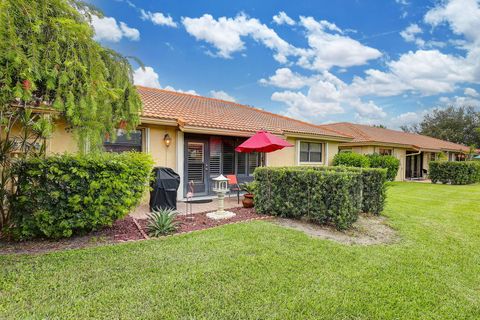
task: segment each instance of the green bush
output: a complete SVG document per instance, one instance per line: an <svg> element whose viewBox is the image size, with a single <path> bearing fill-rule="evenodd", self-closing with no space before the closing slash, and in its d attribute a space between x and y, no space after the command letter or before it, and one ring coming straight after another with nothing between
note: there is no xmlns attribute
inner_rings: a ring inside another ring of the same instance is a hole
<svg viewBox="0 0 480 320"><path fill-rule="evenodd" d="M306 217L320 223L332 223L339 229L346 229L357 220L362 204L362 179L360 173L352 172L320 171L313 168L272 168L262 167L255 170L255 180L257 186L254 199L256 211L262 214L266 214L294 218Z"/></svg>
<svg viewBox="0 0 480 320"><path fill-rule="evenodd" d="M393 156L385 155L380 155L376 153L367 155L371 168L383 168L387 169L387 180L394 181L397 175L400 165L400 160Z"/></svg>
<svg viewBox="0 0 480 320"><path fill-rule="evenodd" d="M320 167L313 167L314 170L325 171L350 172L357 172L361 174L362 178L362 212L379 215L383 210L385 205L386 195L387 170L382 168L360 168L340 166L335 167L329 166L322 166Z"/></svg>
<svg viewBox="0 0 480 320"><path fill-rule="evenodd" d="M42 158L34 158L19 162L15 169L19 181L16 195L13 202L13 219L12 234L19 239L26 239L36 237L56 238L67 237L77 234L99 229L110 225L116 220L125 216L139 203L144 192L148 186L152 165L151 157L145 154L132 152L120 154L72 155L61 155Z"/></svg>
<svg viewBox="0 0 480 320"><path fill-rule="evenodd" d="M462 185L471 184L475 183L480 182L480 163L473 161L456 162L436 161L431 161L429 164L429 177L433 183L440 182L444 184L448 183L456 185Z"/></svg>
<svg viewBox="0 0 480 320"><path fill-rule="evenodd" d="M366 168L370 166L370 163L368 158L364 155L358 153L348 152L343 152L335 155L333 161L333 165L336 166L342 166L353 167Z"/></svg>
<svg viewBox="0 0 480 320"><path fill-rule="evenodd" d="M385 205L386 197L386 184L388 171L386 169L378 168L362 168L361 171L363 181L362 204L362 212L378 215L383 211Z"/></svg>

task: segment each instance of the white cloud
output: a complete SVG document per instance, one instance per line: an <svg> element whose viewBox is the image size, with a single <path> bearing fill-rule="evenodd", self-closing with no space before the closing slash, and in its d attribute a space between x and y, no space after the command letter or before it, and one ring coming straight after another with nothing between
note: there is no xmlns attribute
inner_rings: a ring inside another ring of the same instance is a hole
<svg viewBox="0 0 480 320"><path fill-rule="evenodd" d="M120 28L122 32L125 37L130 39L131 40L138 41L140 38L140 33L138 29L128 27L126 23L122 22L120 22Z"/></svg>
<svg viewBox="0 0 480 320"><path fill-rule="evenodd" d="M464 94L472 97L479 97L480 95L475 89L471 88L467 88L464 90Z"/></svg>
<svg viewBox="0 0 480 320"><path fill-rule="evenodd" d="M133 75L135 84L147 87L157 88L161 88L158 75L154 70L152 67L147 66L144 68L139 67L135 70Z"/></svg>
<svg viewBox="0 0 480 320"><path fill-rule="evenodd" d="M411 125L420 122L423 118L425 112L418 113L416 112L406 112L394 117L390 119L389 124L388 126L394 128L398 128L401 126L407 125Z"/></svg>
<svg viewBox="0 0 480 320"><path fill-rule="evenodd" d="M218 50L216 55L223 58L230 58L233 53L244 50L244 42L241 38L249 36L256 40L275 52L274 58L281 63L287 62L287 56L294 54L295 48L279 37L274 30L271 29L257 19L248 17L244 14L240 14L233 18L221 17L215 20L211 14L205 14L198 18L193 18L185 17L182 20L187 32L193 36L198 40L203 40L212 45Z"/></svg>
<svg viewBox="0 0 480 320"><path fill-rule="evenodd" d="M128 27L126 23L120 22L120 26L117 22L115 18L111 17L105 17L101 18L95 15L91 15L91 22L92 26L95 32L94 40L100 41L119 42L123 37L127 38L131 40L139 40L140 36L140 33L137 29Z"/></svg>
<svg viewBox="0 0 480 320"><path fill-rule="evenodd" d="M480 100L475 98L471 96L455 96L451 97L440 97L439 100L440 105L447 106L467 106L480 107Z"/></svg>
<svg viewBox="0 0 480 320"><path fill-rule="evenodd" d="M289 116L315 122L319 122L323 120L322 118L328 115L342 113L346 112L346 109L353 109L357 117L362 118L371 118L380 119L385 117L386 113L372 101L364 102L357 96L350 94L348 85L338 78L326 71L316 76L314 81L307 80L309 87L307 95L300 91L294 92L289 90L281 92L274 92L271 98L272 100L285 103L287 107L285 114ZM270 85L275 82L269 82Z"/></svg>
<svg viewBox="0 0 480 320"><path fill-rule="evenodd" d="M308 85L312 85L314 81L318 80L318 77L305 77L297 73L292 72L289 68L281 68L276 70L275 75L271 76L267 79L260 79L259 82L264 85L269 85L281 88L290 89L299 89Z"/></svg>
<svg viewBox="0 0 480 320"><path fill-rule="evenodd" d="M162 89L173 91L175 91L177 92L190 94L194 95L198 95L198 94L195 90L189 89L191 90L187 90L177 89L171 86L167 86Z"/></svg>
<svg viewBox="0 0 480 320"><path fill-rule="evenodd" d="M307 31L307 38L310 48L299 50L300 56L299 65L305 68L315 70L327 70L334 66L345 67L364 65L370 60L379 58L382 54L376 49L366 46L355 40L349 37L342 35L342 30L334 24L327 21L317 21L311 17L300 17L300 23Z"/></svg>
<svg viewBox="0 0 480 320"><path fill-rule="evenodd" d="M290 25L295 25L295 21L287 15L284 11L280 11L277 15L273 16L273 20L276 24L281 25L285 24Z"/></svg>
<svg viewBox="0 0 480 320"><path fill-rule="evenodd" d="M419 24L410 24L406 29L400 32L401 37L406 41L408 42L412 42L421 47L425 46L425 41L416 35L423 33L422 29L417 25Z"/></svg>
<svg viewBox="0 0 480 320"><path fill-rule="evenodd" d="M219 91L211 90L210 93L211 97L218 99L234 102L236 102L236 100L235 98L224 91L220 90Z"/></svg>
<svg viewBox="0 0 480 320"><path fill-rule="evenodd" d="M120 22L120 26L117 22L115 18L111 17L103 17L101 18L95 15L91 15L91 22L93 29L94 27L95 34L94 39L98 41L118 42L124 37L135 41L140 39L140 33L137 29L128 27L124 22Z"/></svg>
<svg viewBox="0 0 480 320"><path fill-rule="evenodd" d="M433 26L437 26L444 23L447 23L455 34L464 35L468 40L476 42L480 40L480 33L478 32L480 29L480 13L479 2L476 0L453 0L449 1L444 1L426 13L424 20L425 22Z"/></svg>
<svg viewBox="0 0 480 320"><path fill-rule="evenodd" d="M186 90L176 89L172 86L168 86L162 87L159 81L159 77L155 70L151 66L147 66L143 68L140 67L135 70L133 76L134 80L134 84L137 85L154 88L162 89L179 92L191 94L198 95L195 90Z"/></svg>
<svg viewBox="0 0 480 320"><path fill-rule="evenodd" d="M159 12L152 12L141 9L141 16L142 20L148 20L152 22L153 24L162 26L166 26L176 28L177 24L170 15L164 15L163 13Z"/></svg>
<svg viewBox="0 0 480 320"><path fill-rule="evenodd" d="M401 56L399 60L388 63L391 72L402 80L405 84L409 84L413 90L416 90L423 94L432 94L453 91L457 83L462 82L467 82L473 80L472 68L464 58L451 55L444 54L436 50L419 50L415 52L410 52Z"/></svg>
<svg viewBox="0 0 480 320"><path fill-rule="evenodd" d="M182 21L188 33L200 41L205 41L217 49L216 56L224 58L231 58L234 53L245 50L245 38L249 37L275 52L274 59L281 63L288 63L288 57L297 58L296 64L304 68L321 71L328 70L333 66L348 67L366 64L370 60L379 58L382 54L376 49L363 45L356 40L344 35L342 30L333 23L324 20L318 21L311 17L300 17L300 25L307 30L306 36L309 44L309 48L298 48L290 44L278 36L274 30L261 23L258 19L248 17L244 14L240 14L233 18L223 17L216 19L212 15L206 14L198 18L183 17Z"/></svg>

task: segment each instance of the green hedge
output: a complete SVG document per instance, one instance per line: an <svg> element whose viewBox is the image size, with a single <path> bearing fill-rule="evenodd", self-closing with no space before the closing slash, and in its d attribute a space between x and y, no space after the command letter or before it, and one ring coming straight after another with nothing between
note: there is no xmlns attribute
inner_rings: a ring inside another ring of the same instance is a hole
<svg viewBox="0 0 480 320"><path fill-rule="evenodd" d="M445 184L448 183L456 185L462 185L471 184L475 183L480 182L480 163L475 161L454 162L438 161L431 161L429 164L429 177L433 183L441 182Z"/></svg>
<svg viewBox="0 0 480 320"><path fill-rule="evenodd" d="M319 171L312 168L274 168L262 167L255 170L256 191L255 196L255 208L258 213L294 218L306 217L320 223L332 223L339 229L346 229L357 220L362 204L362 179L360 173L354 172Z"/></svg>
<svg viewBox="0 0 480 320"><path fill-rule="evenodd" d="M359 167L360 168L368 168L370 165L369 159L366 156L362 154L350 152L343 152L335 155L333 161L333 165L336 166Z"/></svg>
<svg viewBox="0 0 480 320"><path fill-rule="evenodd" d="M393 156L387 155L380 155L376 153L372 154L366 155L369 161L371 168L383 168L387 169L387 180L394 181L397 175L400 165L400 160Z"/></svg>
<svg viewBox="0 0 480 320"><path fill-rule="evenodd" d="M351 172L357 172L361 174L362 178L362 212L379 215L383 210L385 205L386 195L387 170L382 168L359 168L340 166L335 167L329 166L322 166L320 167L311 167L315 170L324 171Z"/></svg>
<svg viewBox="0 0 480 320"><path fill-rule="evenodd" d="M393 156L376 154L378 153L365 155L361 154L348 152L348 153L342 152L344 153L339 153L334 156L333 163L334 166L344 166L348 167L369 168L383 168L387 169L387 180L394 181L398 172L400 165L400 160Z"/></svg>
<svg viewBox="0 0 480 320"><path fill-rule="evenodd" d="M335 167L302 167L262 168L257 168L255 172L256 189L255 196L255 207L257 212L266 214L297 218L304 216L322 223L327 222L332 222L340 229L348 228L357 218L360 211L375 214L380 214L384 208L386 196L386 169L354 168L341 166Z"/></svg>
<svg viewBox="0 0 480 320"><path fill-rule="evenodd" d="M19 239L26 239L36 237L56 238L69 237L73 235L99 229L112 224L116 220L126 216L139 202L148 185L152 167L152 161L149 155L131 152L120 154L102 154L82 156L78 155L61 155L44 158L34 158L18 163L15 170L19 180L18 191L13 202L13 221L12 234Z"/></svg>

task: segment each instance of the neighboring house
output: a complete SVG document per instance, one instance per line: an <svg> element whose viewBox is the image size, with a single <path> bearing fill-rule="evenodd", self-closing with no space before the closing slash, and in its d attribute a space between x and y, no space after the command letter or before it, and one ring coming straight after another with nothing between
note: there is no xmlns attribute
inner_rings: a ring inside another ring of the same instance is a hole
<svg viewBox="0 0 480 320"><path fill-rule="evenodd" d="M211 179L221 174L235 174L240 182L252 180L253 170L262 163L272 166L315 165L330 165L334 156L338 151L339 143L352 141L351 137L336 131L236 103L210 98L164 90L142 87L137 88L144 104L141 124L136 132L131 133L129 140L121 129L115 143L105 142L105 150L116 152L134 150L150 153L157 166L166 166L174 169L181 177L181 184L178 194L179 200L185 196L188 182L195 181L195 195L202 196L211 194ZM246 154L234 152L234 148L260 130L266 130L283 138L295 146L264 155L255 153ZM76 143L63 122L59 122L48 146L49 152L76 152Z"/></svg>
<svg viewBox="0 0 480 320"><path fill-rule="evenodd" d="M344 134L353 137L353 141L342 143L339 147L340 152L354 152L364 154L369 154L376 153L386 155L392 155L400 160L400 168L395 180L415 179L419 179L428 177L429 161L438 159L439 155L443 153L449 161L465 160L466 155L471 150L466 146L422 135L364 125L342 122L319 126L322 128L336 131Z"/></svg>

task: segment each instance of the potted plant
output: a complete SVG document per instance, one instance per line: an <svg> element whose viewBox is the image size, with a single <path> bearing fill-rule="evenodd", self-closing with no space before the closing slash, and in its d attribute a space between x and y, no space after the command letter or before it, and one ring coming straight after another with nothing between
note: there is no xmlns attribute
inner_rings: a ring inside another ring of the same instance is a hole
<svg viewBox="0 0 480 320"><path fill-rule="evenodd" d="M254 182L244 182L246 183L242 183L240 187L242 191L245 191L244 197L242 201L244 209L245 208L252 208L254 205L254 189L255 187Z"/></svg>

